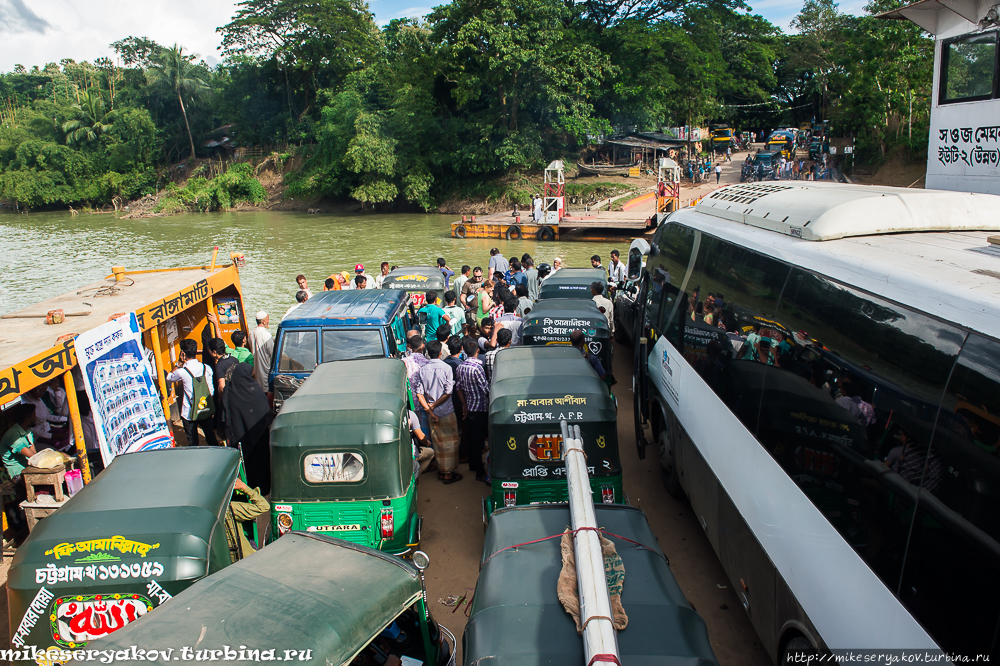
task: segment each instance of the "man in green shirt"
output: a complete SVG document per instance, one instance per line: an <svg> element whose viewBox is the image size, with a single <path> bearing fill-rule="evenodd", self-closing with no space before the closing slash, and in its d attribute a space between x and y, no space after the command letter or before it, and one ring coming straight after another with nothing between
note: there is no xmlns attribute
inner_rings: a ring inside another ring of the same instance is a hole
<svg viewBox="0 0 1000 666"><path fill-rule="evenodd" d="M233 348L227 347L225 352L237 359L237 361L247 363L252 366L254 361L252 352L245 346L246 335L242 330L238 330L231 334L231 339L233 344Z"/></svg>
<svg viewBox="0 0 1000 666"><path fill-rule="evenodd" d="M13 424L0 439L0 452L7 473L11 479L17 479L28 464L28 459L36 453L33 436L31 429L35 424L35 405L28 403L22 403L11 409Z"/></svg>
<svg viewBox="0 0 1000 666"><path fill-rule="evenodd" d="M441 307L436 304L438 299L436 292L432 291L426 291L426 304L418 310L419 321L423 326L423 337L427 340L431 340L435 339L437 331L444 322L450 324L450 318Z"/></svg>

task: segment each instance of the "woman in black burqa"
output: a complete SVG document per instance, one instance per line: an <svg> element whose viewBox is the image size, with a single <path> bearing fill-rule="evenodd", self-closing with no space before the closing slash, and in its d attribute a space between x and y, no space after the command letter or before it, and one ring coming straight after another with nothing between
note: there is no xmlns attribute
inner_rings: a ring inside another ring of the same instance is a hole
<svg viewBox="0 0 1000 666"><path fill-rule="evenodd" d="M223 397L226 419L227 440L230 446L240 445L243 455L247 478L247 485L252 488L258 488L263 496L270 493L270 460L269 429L273 419L266 395L253 377L253 370L249 364L240 362L233 365L227 373Z"/></svg>

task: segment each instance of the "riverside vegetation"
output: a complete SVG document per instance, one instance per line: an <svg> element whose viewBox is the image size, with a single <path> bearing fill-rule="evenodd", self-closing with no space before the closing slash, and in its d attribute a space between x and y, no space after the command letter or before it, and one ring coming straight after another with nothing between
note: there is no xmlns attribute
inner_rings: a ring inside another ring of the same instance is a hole
<svg viewBox="0 0 1000 666"><path fill-rule="evenodd" d="M895 0L873 0L862 17L843 14L832 0L808 0L794 22L797 34L784 34L739 0L454 0L419 20L394 20L380 29L363 0L245 0L229 23L219 28L224 61L213 68L179 45L163 46L143 37L129 36L111 45L116 58L25 67L0 75L0 201L26 208L117 204L161 190L159 209L209 210L262 201L266 195L248 164L214 178L192 176L183 187L170 185L170 165L210 155L205 143L228 136L239 146L290 144L298 166L284 177L290 196L351 199L365 205L407 204L431 211L445 198L520 198L524 176L554 158L579 154L594 137L627 127L644 130L725 120L739 129L760 129L828 117L835 135L856 135L856 159L874 164L896 150L917 158L926 153L933 42L912 23L876 20L872 15L904 4Z"/></svg>

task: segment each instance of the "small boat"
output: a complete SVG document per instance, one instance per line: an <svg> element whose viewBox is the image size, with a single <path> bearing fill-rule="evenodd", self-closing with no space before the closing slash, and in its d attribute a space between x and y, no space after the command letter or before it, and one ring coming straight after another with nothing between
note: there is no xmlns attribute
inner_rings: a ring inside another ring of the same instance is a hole
<svg viewBox="0 0 1000 666"><path fill-rule="evenodd" d="M579 160L576 164L581 174L589 175L608 176L627 176L632 165L590 164L586 164Z"/></svg>

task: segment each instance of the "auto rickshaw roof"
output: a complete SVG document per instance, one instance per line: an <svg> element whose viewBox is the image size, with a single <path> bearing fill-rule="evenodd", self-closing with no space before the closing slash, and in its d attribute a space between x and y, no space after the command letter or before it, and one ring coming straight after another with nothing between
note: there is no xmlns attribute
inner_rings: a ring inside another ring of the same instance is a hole
<svg viewBox="0 0 1000 666"><path fill-rule="evenodd" d="M395 313L407 299L406 293L394 290L384 290L366 289L364 290L336 290L317 293L282 319L280 328L320 326L376 326L388 324Z"/></svg>
<svg viewBox="0 0 1000 666"><path fill-rule="evenodd" d="M428 289L444 289L445 283L445 276L437 266L401 266L387 274L383 280L383 288L388 289L390 284L398 282L419 282L425 284ZM414 281L413 276L419 278Z"/></svg>
<svg viewBox="0 0 1000 666"><path fill-rule="evenodd" d="M606 271L602 269L592 268L563 268L546 277L542 283L542 288L547 284L581 284L589 286L593 281L600 281L605 284L608 282L608 275Z"/></svg>
<svg viewBox="0 0 1000 666"><path fill-rule="evenodd" d="M182 447L118 455L108 467L57 511L39 522L15 554L8 581L9 588L35 588L34 569L54 561L52 553L56 546L116 537L148 544L159 544L150 556L164 563L168 560L207 560L212 533L228 506L240 461L239 450L223 447Z"/></svg>
<svg viewBox="0 0 1000 666"><path fill-rule="evenodd" d="M313 650L312 663L348 664L381 630L422 595L417 570L406 560L320 534L292 532L243 560L197 582L163 606L105 638L89 643L89 649L127 649L135 644L149 650L199 645L203 649L222 649L224 645L262 650L274 647L279 658L287 650Z"/></svg>
<svg viewBox="0 0 1000 666"><path fill-rule="evenodd" d="M482 564L471 615L465 632L466 664L488 656L505 666L532 665L544 663L585 663L582 638L576 632L574 622L557 599L557 581L561 568L560 539L549 539L514 549L509 547L561 534L571 522L568 507L548 505L501 508L492 514L483 549ZM630 622L625 630L616 633L622 663L661 664L717 664L704 622L689 605L672 574L643 513L634 507L614 505L595 505L597 524L606 530L624 563L625 577L621 602ZM642 544L641 548L608 533L623 536Z"/></svg>
<svg viewBox="0 0 1000 666"><path fill-rule="evenodd" d="M490 419L493 423L520 423L516 414L523 405L518 406L518 400L551 398L562 400L571 397L575 399L563 408L585 412L585 421L612 421L616 419L615 405L605 382L599 378L591 365L576 348L564 346L522 346L503 350L497 353L491 388Z"/></svg>
<svg viewBox="0 0 1000 666"><path fill-rule="evenodd" d="M352 441L360 430L371 431L374 442L369 437L366 443L386 443L398 440L400 420L399 415L406 407L405 383L406 371L402 361L394 358L370 358L329 362L318 365L294 395L284 402L272 426L272 444L297 446L298 438L285 439L291 428L314 426L330 428L331 438L322 443L327 447L345 427L358 426L352 429Z"/></svg>
<svg viewBox="0 0 1000 666"><path fill-rule="evenodd" d="M524 335L545 335L544 327L579 328L590 337L610 337L610 330L606 316L599 309L596 303L590 299L554 298L537 301L524 322Z"/></svg>

